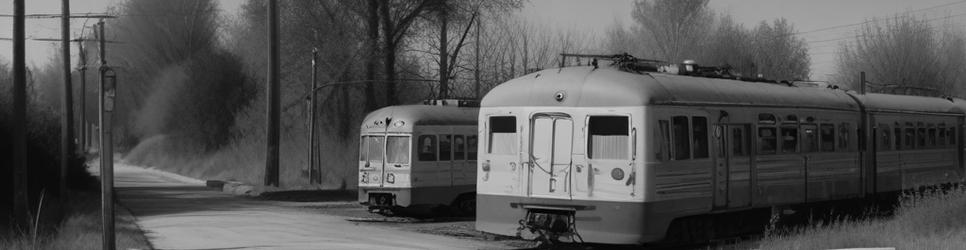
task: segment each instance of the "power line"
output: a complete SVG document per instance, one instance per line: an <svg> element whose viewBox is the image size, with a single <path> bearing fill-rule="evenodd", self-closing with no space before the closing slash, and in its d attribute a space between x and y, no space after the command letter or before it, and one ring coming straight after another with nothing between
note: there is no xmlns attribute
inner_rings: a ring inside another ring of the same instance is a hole
<svg viewBox="0 0 966 250"><path fill-rule="evenodd" d="M869 23L874 20L867 20L862 22L858 23L839 25L822 28L806 31L791 33L787 35L797 35L817 32L836 29L849 27L861 25ZM958 1L920 9L903 12L897 13L895 15L907 14L940 8L959 4L966 3L966 0L961 0L963 1Z"/></svg>
<svg viewBox="0 0 966 250"><path fill-rule="evenodd" d="M855 38L865 37L865 35L848 35L850 36L834 38L824 40L812 41L806 41L806 44L809 44L820 43L838 41L850 39ZM924 20L924 22L931 22L936 21L953 18L953 17L966 16L966 13L960 13L962 14L950 15L929 19Z"/></svg>

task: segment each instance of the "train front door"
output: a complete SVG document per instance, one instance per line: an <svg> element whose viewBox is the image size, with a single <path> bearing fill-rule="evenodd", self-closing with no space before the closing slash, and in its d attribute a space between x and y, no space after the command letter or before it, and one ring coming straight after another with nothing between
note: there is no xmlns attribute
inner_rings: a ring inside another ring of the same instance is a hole
<svg viewBox="0 0 966 250"><path fill-rule="evenodd" d="M529 195L534 197L563 198L570 199L570 176L573 135L573 120L566 114L540 114L534 115L531 121L528 169L529 173Z"/></svg>
<svg viewBox="0 0 966 250"><path fill-rule="evenodd" d="M716 156L714 171L714 208L732 208L745 207L751 205L751 157L750 150L750 124L720 124L715 126L714 133Z"/></svg>

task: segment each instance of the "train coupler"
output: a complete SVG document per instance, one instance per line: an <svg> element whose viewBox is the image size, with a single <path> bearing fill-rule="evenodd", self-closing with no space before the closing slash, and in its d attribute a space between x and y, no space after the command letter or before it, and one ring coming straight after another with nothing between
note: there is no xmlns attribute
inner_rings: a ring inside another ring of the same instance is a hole
<svg viewBox="0 0 966 250"><path fill-rule="evenodd" d="M562 242L582 242L583 240L577 232L575 220L575 210L541 209L527 209L527 213L525 217L519 221L520 226L517 229L517 236L523 238L531 238L547 244L552 244Z"/></svg>

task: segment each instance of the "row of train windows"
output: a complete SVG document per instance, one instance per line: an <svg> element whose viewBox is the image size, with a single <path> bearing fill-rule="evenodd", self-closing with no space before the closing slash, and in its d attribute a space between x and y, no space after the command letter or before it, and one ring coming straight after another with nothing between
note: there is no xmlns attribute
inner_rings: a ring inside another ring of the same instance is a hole
<svg viewBox="0 0 966 250"><path fill-rule="evenodd" d="M938 124L940 125L919 123L918 126L908 122L904 127L897 124L891 127L887 124L879 123L876 130L879 131L878 146L879 150L883 151L898 150L923 149L928 149L950 147L955 147L957 139L956 135L956 131L954 127L948 127L944 124Z"/></svg>
<svg viewBox="0 0 966 250"><path fill-rule="evenodd" d="M468 160L477 160L477 135L420 135L418 138L418 145L417 152L419 161L435 161Z"/></svg>
<svg viewBox="0 0 966 250"><path fill-rule="evenodd" d="M852 127L850 123L840 123L837 132L834 124L825 123L819 124L805 124L789 123L778 125L774 122L758 124L757 131L757 154L761 155L780 154L790 154L804 152L822 152L851 151L849 136ZM659 160L675 160L704 159L709 157L709 127L706 116L674 116L669 120L658 120L658 131L659 140L655 140L655 153ZM741 129L731 131L733 144L732 148L734 156L746 156L748 146Z"/></svg>
<svg viewBox="0 0 966 250"><path fill-rule="evenodd" d="M626 116L588 116L587 121L588 126L587 149L587 155L588 159L611 160L626 160L631 159L632 153L630 119ZM518 153L518 135L515 116L491 116L488 123L489 127L489 138L487 152L494 155L512 155ZM542 143L552 144L554 142L531 142L535 144ZM556 119L570 120L570 117ZM539 133L548 131L535 131L532 133Z"/></svg>

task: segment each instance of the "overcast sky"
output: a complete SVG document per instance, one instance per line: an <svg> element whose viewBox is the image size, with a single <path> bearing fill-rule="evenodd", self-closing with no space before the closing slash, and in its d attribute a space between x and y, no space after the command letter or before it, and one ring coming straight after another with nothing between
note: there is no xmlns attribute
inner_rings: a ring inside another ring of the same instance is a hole
<svg viewBox="0 0 966 250"><path fill-rule="evenodd" d="M730 14L739 22L750 28L764 20L786 18L800 31L811 31L830 27L860 23L870 18L889 18L899 13L909 12L938 20L932 22L938 24L945 21L966 25L966 1L958 0L803 0L796 1L782 0L711 0L710 7L717 11ZM633 21L630 16L633 0L530 0L523 9L524 14L533 21L569 29L574 29L594 35L602 35L607 26L619 21L629 26ZM852 26L802 34L809 44L812 61L812 78L821 80L831 73L834 63L834 51L840 40L835 40L849 35L856 26ZM59 19L29 19L27 23L27 36L41 38L59 38ZM38 66L47 63L55 49L55 43L30 41L26 43L28 65ZM121 0L73 0L71 8L72 13L103 12L107 6L117 4ZM26 4L26 14L60 12L60 0L28 0ZM218 0L227 13L236 13L244 0ZM97 20L72 20L72 36L80 36L83 25L89 26ZM10 41L0 41L0 57L9 62L12 47ZM6 0L0 7L0 14L12 14L12 1ZM2 28L0 32L0 37L7 38L12 36L12 28ZM0 27L12 27L11 18L0 18ZM76 48L71 50L76 53Z"/></svg>

